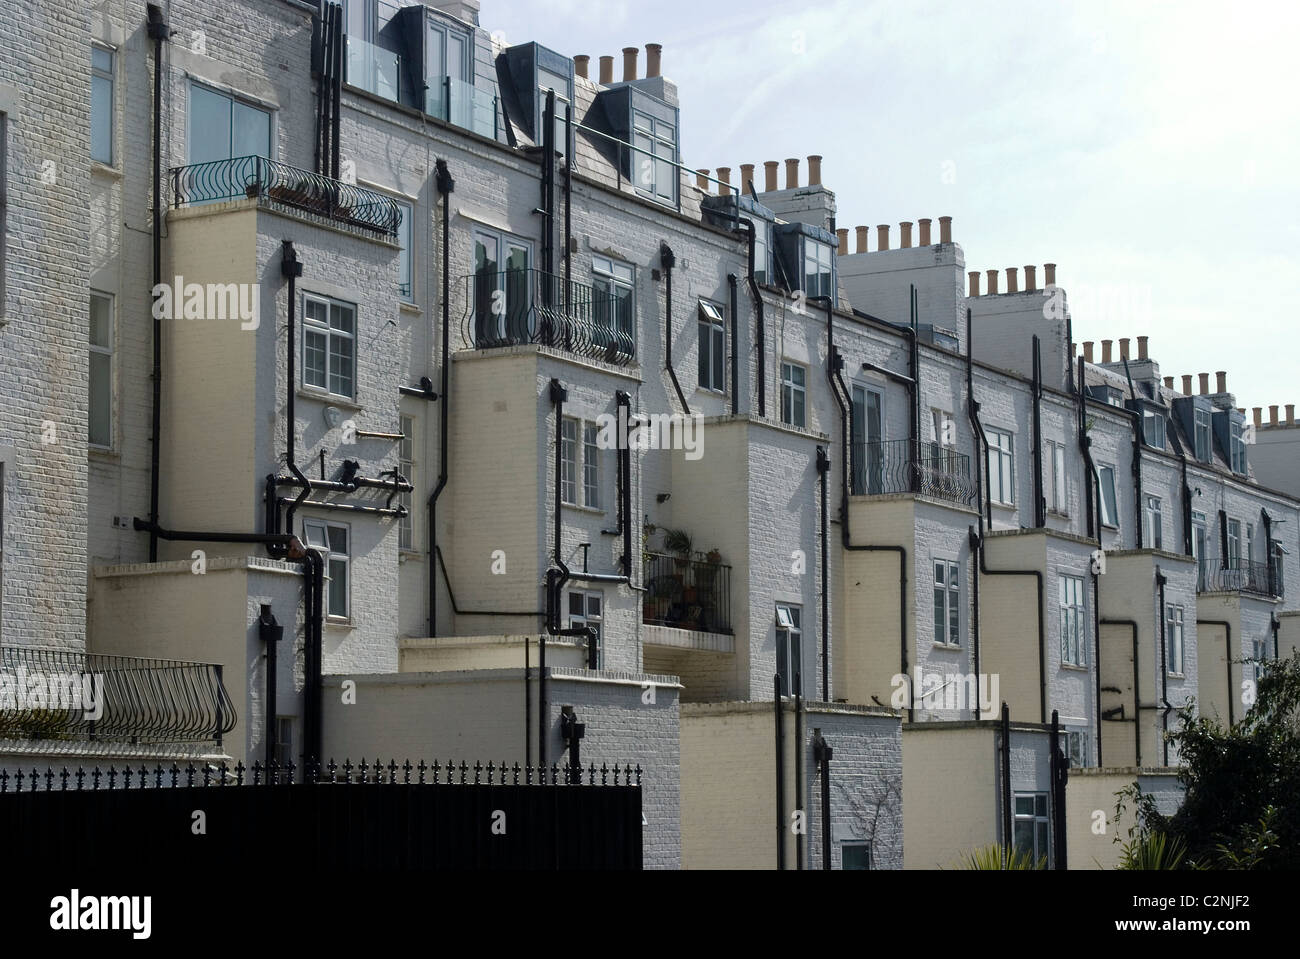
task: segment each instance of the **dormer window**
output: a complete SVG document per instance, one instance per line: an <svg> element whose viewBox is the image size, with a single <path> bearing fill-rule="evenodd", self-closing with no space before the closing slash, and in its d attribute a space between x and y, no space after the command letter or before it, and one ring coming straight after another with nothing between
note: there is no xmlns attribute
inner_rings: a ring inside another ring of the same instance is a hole
<svg viewBox="0 0 1300 959"><path fill-rule="evenodd" d="M1197 408L1194 412L1194 446L1196 459L1201 462L1210 462L1212 446L1211 437L1211 412L1207 409Z"/></svg>
<svg viewBox="0 0 1300 959"><path fill-rule="evenodd" d="M540 146L545 142L543 126L548 92L553 90L555 94L555 149L569 158L572 152L566 143L566 107L574 103L574 73L572 59L534 42L509 47L498 59L498 75L509 112L533 143ZM575 125L581 119L574 115Z"/></svg>
<svg viewBox="0 0 1300 959"><path fill-rule="evenodd" d="M806 239L804 245L804 288L809 298L823 296L834 298L833 279L833 267L835 251L830 245L811 239Z"/></svg>
<svg viewBox="0 0 1300 959"><path fill-rule="evenodd" d="M1156 449L1165 450L1165 421L1163 413L1159 411L1146 410L1143 415L1144 439L1146 445Z"/></svg>
<svg viewBox="0 0 1300 959"><path fill-rule="evenodd" d="M583 122L604 135L589 138L593 147L602 153L610 164L619 168L624 178L641 196L674 208L678 207L680 174L678 164L679 113L676 107L630 84L621 84L601 90Z"/></svg>
<svg viewBox="0 0 1300 959"><path fill-rule="evenodd" d="M1247 474L1247 465L1246 448L1243 436L1242 424L1234 421L1230 423L1230 446L1231 468L1234 473Z"/></svg>
<svg viewBox="0 0 1300 959"><path fill-rule="evenodd" d="M633 181L639 193L664 203L674 204L676 194L676 122L671 122L634 110L633 117L634 136Z"/></svg>

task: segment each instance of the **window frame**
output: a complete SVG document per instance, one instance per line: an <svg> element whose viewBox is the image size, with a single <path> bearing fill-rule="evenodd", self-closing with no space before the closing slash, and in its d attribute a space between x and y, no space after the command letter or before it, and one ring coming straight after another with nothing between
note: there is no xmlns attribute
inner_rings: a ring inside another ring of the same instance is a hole
<svg viewBox="0 0 1300 959"><path fill-rule="evenodd" d="M1048 866L1052 866L1050 815L1050 806L1048 792L1026 792L1018 791L1013 794L1012 823L1013 834L1010 838L1013 848L1024 848L1017 838L1018 826L1023 823L1030 823L1035 846L1028 850L1034 864L1044 859ZM1029 799L1031 811L1025 815L1020 812L1020 803L1021 799Z"/></svg>
<svg viewBox="0 0 1300 959"><path fill-rule="evenodd" d="M615 298L615 314L609 318L611 329L629 336L632 346L632 355L635 355L637 338L636 333L636 265L601 254L593 254L591 258L592 284L593 293L602 285L608 288L602 292ZM602 319L597 315L600 311L593 308L592 317L599 327ZM626 302L627 317L620 315Z"/></svg>
<svg viewBox="0 0 1300 959"><path fill-rule="evenodd" d="M591 509L602 509L600 492L601 470L599 440L599 426L593 421L583 420L581 436L582 458L581 471L583 494L583 505Z"/></svg>
<svg viewBox="0 0 1300 959"><path fill-rule="evenodd" d="M396 237L399 248L397 293L402 302L414 303L414 263L415 259L413 222L414 218L414 205L406 201L396 200L401 216Z"/></svg>
<svg viewBox="0 0 1300 959"><path fill-rule="evenodd" d="M698 302L697 316L699 341L698 346L699 356L697 373L699 389L723 395L727 395L727 344L726 325L722 306L701 298ZM713 381L715 375L720 377L720 385L715 385Z"/></svg>
<svg viewBox="0 0 1300 959"><path fill-rule="evenodd" d="M986 455L986 468L988 475L990 497L995 504L1007 507L1015 507L1015 433L1009 430L993 427L989 427L984 430L987 442ZM998 484L994 486L994 458L996 454L998 465L997 476ZM1005 446L993 442L994 437L1007 440ZM1009 491L1010 499L1002 499L1005 486Z"/></svg>
<svg viewBox="0 0 1300 959"><path fill-rule="evenodd" d="M1162 502L1160 497L1150 494L1144 494L1144 532L1146 548L1162 549Z"/></svg>
<svg viewBox="0 0 1300 959"><path fill-rule="evenodd" d="M1224 569L1241 570L1241 523L1239 519L1226 517L1225 534L1226 551L1222 565Z"/></svg>
<svg viewBox="0 0 1300 959"><path fill-rule="evenodd" d="M1194 456L1197 461L1207 463L1211 462L1213 457L1212 424L1211 412L1207 409L1197 407L1193 408L1193 448Z"/></svg>
<svg viewBox="0 0 1300 959"><path fill-rule="evenodd" d="M631 150L632 174L629 179L638 194L657 203L674 207L678 206L678 190L680 175L678 167L678 149L680 134L680 116L671 122L631 106L631 124L629 132ZM664 172L669 178L669 191L666 195L659 187L660 163L667 164ZM651 175L648 188L644 184L644 177L639 173L648 169ZM671 131L671 140L660 135L660 127ZM666 146L670 155L666 157L660 154L660 148ZM641 119L648 121L648 127L637 125Z"/></svg>
<svg viewBox="0 0 1300 959"><path fill-rule="evenodd" d="M1165 419L1163 413L1157 410L1143 410L1143 443L1152 449L1165 450L1167 445ZM1153 441L1153 432L1157 434L1158 443Z"/></svg>
<svg viewBox="0 0 1300 959"><path fill-rule="evenodd" d="M825 296L835 300L835 263L836 249L829 244L805 235L802 239L802 256L801 277L806 298ZM810 265L816 269L815 273L809 273ZM812 277L817 278L810 283Z"/></svg>
<svg viewBox="0 0 1300 959"><path fill-rule="evenodd" d="M1079 768L1088 767L1090 760L1090 742L1089 731L1085 729L1067 729L1062 729L1062 734L1065 738L1065 747L1064 752L1067 763L1071 766Z"/></svg>
<svg viewBox="0 0 1300 959"><path fill-rule="evenodd" d="M561 465L561 506L604 512L606 508L602 503L601 485L604 475L601 460L602 451L599 444L599 425L593 420L582 417L565 415L561 425L561 445L560 449ZM589 501L587 479L589 467L594 473L596 495L594 502ZM588 444L588 434L595 430L595 443ZM594 450L594 462L588 457Z"/></svg>
<svg viewBox="0 0 1300 959"><path fill-rule="evenodd" d="M1243 424L1231 419L1229 423L1230 444L1230 467L1233 472L1240 475L1246 475L1248 471L1246 446L1243 434Z"/></svg>
<svg viewBox="0 0 1300 959"><path fill-rule="evenodd" d="M604 668L603 628L605 604L603 590L581 589L569 589L566 606L569 628L581 626L594 626L596 630L595 653L596 669ZM575 614L572 607L574 597L581 597L583 610L580 614ZM593 599L599 604L597 610L593 615L590 604Z"/></svg>
<svg viewBox="0 0 1300 959"><path fill-rule="evenodd" d="M851 840L841 840L839 844L840 848L840 870L845 871L871 870L871 843L864 839L855 839ZM844 866L845 858L845 853L847 849L862 850L865 854L866 862L865 866L848 869Z"/></svg>
<svg viewBox="0 0 1300 959"><path fill-rule="evenodd" d="M782 424L807 429L807 367L794 361L782 359L781 364L781 420ZM802 383L795 383L793 375L787 376L787 369L792 375L797 369L802 379ZM799 398L797 422L794 415L796 394Z"/></svg>
<svg viewBox="0 0 1300 959"><path fill-rule="evenodd" d="M117 365L115 348L117 327L115 294L91 289L90 294L91 305L98 298L108 303L108 317L107 346L88 341L88 353L97 355L106 356L108 361L107 386L107 441L102 443L96 442L90 436L91 419L89 402L93 402L95 391L92 383L93 371L88 358L87 383L89 398L88 406L87 439L88 447L93 450L110 451L115 448L115 429L117 421L115 405Z"/></svg>
<svg viewBox="0 0 1300 959"><path fill-rule="evenodd" d="M1185 674L1186 661L1185 610L1183 605L1166 603L1165 624L1168 654L1167 675L1183 677Z"/></svg>
<svg viewBox="0 0 1300 959"><path fill-rule="evenodd" d="M359 310L356 303L312 291L303 291L301 306L302 341L300 358L302 366L299 385L303 390L316 395L339 398L354 403L357 399L358 377L357 350L359 319ZM332 359L336 340L346 342L349 346L351 392L345 393L333 389ZM314 336L325 336L324 357L325 386L307 382L309 333ZM336 309L351 311L353 329L350 333L334 327L333 320ZM317 319L309 317L307 307L309 302L323 304L326 309L326 319L323 324Z"/></svg>
<svg viewBox="0 0 1300 959"><path fill-rule="evenodd" d="M114 166L117 158L116 141L116 72L118 60L116 48L97 42L92 42L91 71L91 108L90 159L94 162L110 167ZM108 112L107 121L108 155L107 159L95 155L95 94L96 80L106 81L108 85ZM95 52L106 53L109 59L107 68L95 66Z"/></svg>
<svg viewBox="0 0 1300 959"><path fill-rule="evenodd" d="M399 416L399 428L403 438L399 443L399 471L411 485L415 486L414 434L416 417L404 414ZM398 528L399 532L398 547L401 552L416 552L414 528L413 496L412 492L402 492L398 494L398 503L406 508L406 515L399 518Z"/></svg>
<svg viewBox="0 0 1300 959"><path fill-rule="evenodd" d="M308 547L322 554L324 561L324 571L325 587L323 591L328 621L342 622L351 620L351 548L353 543L350 524L312 517L303 517L303 538ZM344 613L335 612L333 608L333 586L336 562L343 567L344 583L342 594ZM344 534L346 551L342 552L335 551L329 534L331 530L342 530ZM322 531L324 548L312 540L311 528Z"/></svg>
<svg viewBox="0 0 1300 959"><path fill-rule="evenodd" d="M1083 576L1067 573L1058 573L1058 615L1060 629L1059 644L1062 667L1087 668L1089 659L1087 644L1087 618L1088 614Z"/></svg>
<svg viewBox="0 0 1300 959"><path fill-rule="evenodd" d="M276 160L276 140L275 111L265 104L251 98L191 77L187 89L186 114L186 161L191 165L237 159L233 149L234 127L233 109L235 104L265 114L267 121L267 159ZM231 102L230 139L227 148L228 156L214 158L210 160L196 160L194 154L194 143L193 136L195 129L193 106L195 89L200 89L207 93L226 99Z"/></svg>
<svg viewBox="0 0 1300 959"><path fill-rule="evenodd" d="M1097 477L1101 510L1100 522L1104 526L1114 529L1119 530L1118 501L1116 483L1116 469L1114 465L1108 464L1097 464ZM1102 478L1109 476L1108 482Z"/></svg>
<svg viewBox="0 0 1300 959"><path fill-rule="evenodd" d="M802 695L803 665L803 651L802 605L788 602L777 602L775 606L776 616L776 657L777 673L783 678L783 695L793 697L797 693ZM785 625L780 615L784 612L788 618L789 625Z"/></svg>
<svg viewBox="0 0 1300 959"><path fill-rule="evenodd" d="M932 607L934 618L932 625L932 644L945 648L961 648L961 589L963 576L960 561L948 557L933 556L931 564L932 580ZM939 584L941 568L943 572L943 584ZM939 615L941 606L943 614L941 623Z"/></svg>
<svg viewBox="0 0 1300 959"><path fill-rule="evenodd" d="M1054 441L1049 441L1049 458L1051 462L1052 478L1052 498L1048 508L1057 515L1068 516L1068 477L1065 461L1065 444Z"/></svg>
<svg viewBox="0 0 1300 959"><path fill-rule="evenodd" d="M475 348L482 349L511 344L524 330L517 328L520 317L526 318L532 310L532 274L534 259L534 249L531 241L513 234L475 223L471 233L470 270L473 295L472 309L475 327ZM486 274L494 278L490 294L502 292L504 309L499 315L478 303L479 289L479 270L477 262L477 251L481 240L489 241L495 251L494 269ZM524 302L517 304L510 303L511 293L507 274L516 271L504 266L515 251L523 253L526 265L521 269L525 276L523 292ZM491 332L493 342L485 344L479 341L489 325L495 328Z"/></svg>

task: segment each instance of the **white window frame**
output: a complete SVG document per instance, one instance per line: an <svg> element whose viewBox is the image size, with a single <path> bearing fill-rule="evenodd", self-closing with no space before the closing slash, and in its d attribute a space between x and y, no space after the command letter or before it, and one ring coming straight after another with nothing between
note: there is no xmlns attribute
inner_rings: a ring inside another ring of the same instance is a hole
<svg viewBox="0 0 1300 959"><path fill-rule="evenodd" d="M1183 676L1185 672L1185 655L1186 651L1185 634L1185 608L1181 605L1167 604L1165 615L1166 637L1168 653L1168 674L1176 676Z"/></svg>
<svg viewBox="0 0 1300 959"><path fill-rule="evenodd" d="M1143 439L1147 446L1161 450L1166 449L1166 439L1165 420L1163 414L1158 411L1146 410L1143 415Z"/></svg>
<svg viewBox="0 0 1300 959"><path fill-rule="evenodd" d="M987 466L990 496L993 502L1010 507L1015 506L1015 471L1014 432L1007 430L989 427L985 431L987 441ZM994 465L996 459L997 465L996 473Z"/></svg>
<svg viewBox="0 0 1300 959"><path fill-rule="evenodd" d="M581 420L573 417L564 417L561 426L561 442L560 446L561 468L561 504L574 506L580 505L578 501L578 480L580 468L579 438L581 430Z"/></svg>
<svg viewBox="0 0 1300 959"><path fill-rule="evenodd" d="M1235 473L1243 475L1247 473L1247 461L1246 448L1243 437L1242 424L1230 420L1229 425L1230 441L1229 445L1230 459L1230 468Z"/></svg>
<svg viewBox="0 0 1300 959"><path fill-rule="evenodd" d="M399 443L399 471L411 485L415 487L415 477L414 434L416 427L416 417L403 415L399 418L400 428L403 438ZM413 498L412 492L401 492L398 497L398 501L406 510L406 515L399 519L399 550L415 552Z"/></svg>
<svg viewBox="0 0 1300 959"><path fill-rule="evenodd" d="M935 645L950 648L961 647L961 592L962 578L961 565L957 560L937 556L932 558L932 607L935 620L932 626L932 637Z"/></svg>
<svg viewBox="0 0 1300 959"><path fill-rule="evenodd" d="M308 547L317 550L325 561L324 568L325 586L323 590L328 619L335 621L348 621L351 617L350 589L351 585L350 554L352 545L351 528L349 524L311 518L303 518L304 539ZM332 585L337 567L342 567L344 586L342 596L344 608L343 612L335 612L331 605L333 600ZM346 552L338 552L333 549L329 536L330 530L342 530L345 536Z"/></svg>
<svg viewBox="0 0 1300 959"><path fill-rule="evenodd" d="M495 284L489 294L501 292L504 309L499 313L494 313L490 303L484 308L475 302L472 306L477 341L479 327L493 326L492 333L496 341L506 342L519 331L512 329L512 323L519 316L527 314L531 307L533 266L534 260L532 243L513 234L476 225L472 235L470 258L471 289L475 298L478 294L476 249L481 242L495 251L495 270L491 271ZM526 265L522 269L525 275L523 294L525 303L511 304L507 275L512 270L505 265L514 251L523 252Z"/></svg>
<svg viewBox="0 0 1300 959"><path fill-rule="evenodd" d="M1065 444L1049 441L1049 457L1051 462L1052 478L1052 488L1050 508L1053 512L1063 516L1068 515L1068 486L1065 459Z"/></svg>
<svg viewBox="0 0 1300 959"><path fill-rule="evenodd" d="M1197 408L1193 410L1194 428L1194 453L1195 459L1201 462L1211 462L1213 455L1213 447L1211 427L1211 412L1207 410Z"/></svg>
<svg viewBox="0 0 1300 959"><path fill-rule="evenodd" d="M783 359L781 366L781 423L799 428L807 428L807 368L801 364ZM795 416L795 398L799 398L798 417ZM794 374L797 369L802 382L796 383Z"/></svg>
<svg viewBox="0 0 1300 959"><path fill-rule="evenodd" d="M566 605L569 618L569 627L593 626L596 630L596 668L603 668L604 662L603 633L604 591L596 590L574 589L568 591L569 598ZM580 596L583 609L579 614L573 611L573 599ZM596 604L595 612L591 611L593 599Z"/></svg>
<svg viewBox="0 0 1300 959"><path fill-rule="evenodd" d="M117 157L116 142L116 86L115 75L117 63L116 49L99 43L93 43L91 63L92 105L91 120L91 160L106 166L113 166ZM94 156L94 107L93 90L96 79L106 81L108 86L108 158ZM108 68L95 65L95 53L108 54Z"/></svg>
<svg viewBox="0 0 1300 959"><path fill-rule="evenodd" d="M633 355L635 354L636 334L636 269L634 265L602 255L592 254L593 291L600 291L613 297L616 305L610 320L613 329L630 337ZM626 294L630 314L625 330L618 314L618 304L622 302L623 294ZM593 309L592 320L599 321L598 311Z"/></svg>
<svg viewBox="0 0 1300 959"><path fill-rule="evenodd" d="M1223 559L1221 566L1226 569L1241 570L1241 525L1240 520L1229 517L1226 521L1226 532L1227 554Z"/></svg>
<svg viewBox="0 0 1300 959"><path fill-rule="evenodd" d="M108 320L107 345L88 342L88 349L91 354L106 356L108 360L108 382L107 386L108 410L107 442L99 443L89 439L89 404L88 408L88 445L91 449L110 450L114 448L114 442L116 422L115 409L116 386L115 382L116 374L115 340L116 336L115 295L91 289L90 298L92 302L97 298L106 301L108 306ZM91 370L88 363L87 374L88 402L93 401L95 392L90 382Z"/></svg>
<svg viewBox="0 0 1300 959"><path fill-rule="evenodd" d="M1162 506L1160 497L1148 494L1145 495L1144 514L1145 525L1144 533L1146 548L1158 549L1162 548Z"/></svg>
<svg viewBox="0 0 1300 959"><path fill-rule="evenodd" d="M1013 831L1012 842L1015 846L1016 825L1030 822L1035 844L1029 851L1035 864L1041 860L1046 859L1049 866L1051 865L1051 847L1050 804L1047 792L1016 792L1013 797ZM1020 803L1021 799L1030 799L1032 812L1028 813L1020 813ZM1043 848L1040 848L1040 834Z"/></svg>
<svg viewBox="0 0 1300 959"><path fill-rule="evenodd" d="M835 299L834 280L834 264L836 252L834 246L809 237L804 237L803 246L803 280L806 297L826 296Z"/></svg>
<svg viewBox="0 0 1300 959"><path fill-rule="evenodd" d="M1099 518L1102 525L1115 529L1119 528L1117 490L1115 481L1116 473L1115 466L1108 464L1097 464L1097 475L1101 514ZM1109 502L1107 498L1108 489L1110 496Z"/></svg>
<svg viewBox="0 0 1300 959"><path fill-rule="evenodd" d="M406 201L396 201L401 215L397 236L399 248L398 267L398 296L403 302L412 303L414 299L414 206Z"/></svg>
<svg viewBox="0 0 1300 959"><path fill-rule="evenodd" d="M600 468L599 427L593 422L582 421L582 471L583 505L596 510L602 508L600 493L601 472Z"/></svg>
<svg viewBox="0 0 1300 959"><path fill-rule="evenodd" d="M1082 668L1088 666L1087 629L1087 613L1086 594L1083 577L1065 573L1058 573L1058 592L1061 665Z"/></svg>
<svg viewBox="0 0 1300 959"><path fill-rule="evenodd" d="M726 327L722 307L709 301L701 299L698 303L699 357L699 388L724 395L727 390L727 344ZM720 355L722 360L719 374L715 362L716 355ZM715 375L720 375L720 383L714 383Z"/></svg>
<svg viewBox="0 0 1300 959"><path fill-rule="evenodd" d="M794 696L797 692L801 694L804 669L802 635L802 605L781 602L776 604L776 653L777 671L782 677L783 694L787 696Z"/></svg>
<svg viewBox="0 0 1300 959"><path fill-rule="evenodd" d="M343 398L353 402L356 397L358 373L356 344L359 321L359 312L356 304L313 292L303 292L302 297L301 324L302 328L301 360L302 368L300 384L303 389L315 393ZM331 361L337 343L346 344L351 368L351 392L341 392L334 389ZM325 385L307 382L309 366L307 362L309 336L324 337L324 367ZM352 329L350 333L334 326L333 321L336 310L350 311L352 319ZM309 303L324 305L327 320L323 323L309 316L307 307Z"/></svg>
<svg viewBox="0 0 1300 959"><path fill-rule="evenodd" d="M1085 767L1089 765L1090 759L1090 742L1089 731L1082 729L1066 729L1061 731L1065 741L1064 755L1072 767Z"/></svg>
<svg viewBox="0 0 1300 959"><path fill-rule="evenodd" d="M595 422L578 417L565 416L561 426L561 505L599 511L604 509L600 495L603 472L600 461L599 428Z"/></svg>
<svg viewBox="0 0 1300 959"><path fill-rule="evenodd" d="M639 194L660 203L672 206L677 205L677 190L680 171L677 165L678 124L633 109L633 128L631 132L633 151L633 186ZM659 182L661 173L669 180L665 185Z"/></svg>

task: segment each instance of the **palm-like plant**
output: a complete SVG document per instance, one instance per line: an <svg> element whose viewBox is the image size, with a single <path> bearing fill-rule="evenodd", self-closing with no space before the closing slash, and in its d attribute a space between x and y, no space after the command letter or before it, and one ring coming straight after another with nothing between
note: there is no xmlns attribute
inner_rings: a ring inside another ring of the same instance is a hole
<svg viewBox="0 0 1300 959"><path fill-rule="evenodd" d="M1175 870L1179 868L1187 852L1186 845L1181 839L1167 836L1164 832L1153 830L1142 834L1123 844L1118 869L1125 870Z"/></svg>
<svg viewBox="0 0 1300 959"><path fill-rule="evenodd" d="M996 843L966 851L959 859L957 867L967 870L1035 870L1046 869L1047 859L1044 855L1036 861L1030 852L1017 847L1009 847Z"/></svg>

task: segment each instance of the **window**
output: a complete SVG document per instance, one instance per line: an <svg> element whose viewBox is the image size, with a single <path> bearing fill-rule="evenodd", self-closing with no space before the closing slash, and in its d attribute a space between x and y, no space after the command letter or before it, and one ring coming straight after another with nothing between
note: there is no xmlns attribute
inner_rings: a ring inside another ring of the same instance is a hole
<svg viewBox="0 0 1300 959"><path fill-rule="evenodd" d="M1061 574L1058 579L1060 614L1060 632L1061 660L1063 665L1086 666L1087 648L1084 599L1084 581L1082 577Z"/></svg>
<svg viewBox="0 0 1300 959"><path fill-rule="evenodd" d="M594 335L598 345L625 355L632 355L635 351L634 293L635 271L633 266L604 256L592 256L594 301L592 310L596 328Z"/></svg>
<svg viewBox="0 0 1300 959"><path fill-rule="evenodd" d="M569 624L571 628L585 626L593 627L596 632L595 645L589 652L588 664L590 668L600 669L603 659L603 646L601 642L603 615L603 592L575 590L569 593Z"/></svg>
<svg viewBox="0 0 1300 959"><path fill-rule="evenodd" d="M1267 661L1267 641L1261 637L1255 637L1252 641L1252 658L1254 666L1254 677L1257 684L1262 677L1265 669L1265 664Z"/></svg>
<svg viewBox="0 0 1300 959"><path fill-rule="evenodd" d="M113 164L114 100L114 75L115 55L113 51L92 45L91 111L91 134L90 139L91 159L107 165Z"/></svg>
<svg viewBox="0 0 1300 959"><path fill-rule="evenodd" d="M771 225L765 221L755 220L754 259L753 269L756 282L766 284L773 281L770 275L771 267L771 244L770 239Z"/></svg>
<svg viewBox="0 0 1300 959"><path fill-rule="evenodd" d="M596 423L585 423L583 431L583 475L584 505L594 508L600 508L599 459L599 448L597 443L598 429Z"/></svg>
<svg viewBox="0 0 1300 959"><path fill-rule="evenodd" d="M801 694L802 668L801 637L801 607L787 604L777 604L776 609L777 620L776 639L777 671L781 678L783 692L787 695Z"/></svg>
<svg viewBox="0 0 1300 959"><path fill-rule="evenodd" d="M1209 410L1197 408L1194 412L1194 438L1195 458L1199 461L1208 463L1211 459L1211 415Z"/></svg>
<svg viewBox="0 0 1300 959"><path fill-rule="evenodd" d="M1168 673L1181 676L1184 672L1185 656L1184 607L1170 604L1166 606L1166 638L1168 653Z"/></svg>
<svg viewBox="0 0 1300 959"><path fill-rule="evenodd" d="M1087 731L1081 730L1063 730L1064 740L1063 744L1065 757L1071 767L1086 767L1089 763L1089 735Z"/></svg>
<svg viewBox="0 0 1300 959"><path fill-rule="evenodd" d="M555 90L555 126L554 139L555 149L564 154L568 159L572 155L566 141L566 127L565 120L566 106L573 104L572 81L567 75L562 75L538 65L538 87L539 91L537 113L538 146L543 142L542 122L544 118L547 94L548 90ZM575 108L573 119L575 124L581 121Z"/></svg>
<svg viewBox="0 0 1300 959"><path fill-rule="evenodd" d="M578 421L570 418L565 418L562 423L561 434L561 499L563 503L577 504L577 441Z"/></svg>
<svg viewBox="0 0 1300 959"><path fill-rule="evenodd" d="M1115 470L1113 466L1103 465L1098 468L1098 481L1100 486L1101 500L1101 521L1105 526L1118 527L1118 516L1116 499Z"/></svg>
<svg viewBox="0 0 1300 959"><path fill-rule="evenodd" d="M1246 447L1241 423L1231 421L1229 425L1230 433L1230 444L1231 466L1232 471L1239 474L1247 474L1247 466Z"/></svg>
<svg viewBox="0 0 1300 959"><path fill-rule="evenodd" d="M722 392L726 389L725 373L725 328L721 308L711 303L699 301L699 384L701 388Z"/></svg>
<svg viewBox="0 0 1300 959"><path fill-rule="evenodd" d="M328 615L333 618L348 618L350 613L349 568L349 529L348 525L316 520L304 520L304 530L308 547L319 551L325 560L325 568Z"/></svg>
<svg viewBox="0 0 1300 959"><path fill-rule="evenodd" d="M91 291L89 326L89 382L88 441L93 447L110 448L113 444L113 354L114 332L113 327L114 299L109 295Z"/></svg>
<svg viewBox="0 0 1300 959"><path fill-rule="evenodd" d="M276 716L275 720L276 726L276 745L274 759L282 771L287 769L293 762L294 758L293 731L294 718L290 716Z"/></svg>
<svg viewBox="0 0 1300 959"><path fill-rule="evenodd" d="M633 178L637 191L643 195L671 205L676 205L677 172L676 167L676 140L674 124L638 111L633 110L633 140L635 169Z"/></svg>
<svg viewBox="0 0 1300 959"><path fill-rule="evenodd" d="M1118 389L1114 388L1107 388L1107 403L1112 406L1121 407L1124 405L1122 392Z"/></svg>
<svg viewBox="0 0 1300 959"><path fill-rule="evenodd" d="M397 238L400 249L398 261L398 294L404 300L410 302L413 296L412 246L413 226L413 210L412 205L398 202L400 217Z"/></svg>
<svg viewBox="0 0 1300 959"><path fill-rule="evenodd" d="M1161 501L1159 497L1148 495L1146 499L1145 510L1145 525L1144 536L1148 548L1160 549L1162 545L1162 528Z"/></svg>
<svg viewBox="0 0 1300 959"><path fill-rule="evenodd" d="M1162 412L1144 412L1144 440L1147 445L1157 449L1165 450L1165 420Z"/></svg>
<svg viewBox="0 0 1300 959"><path fill-rule="evenodd" d="M1275 540L1271 544L1268 559L1270 565L1269 578L1272 594L1279 596L1283 595L1284 572L1283 561L1284 548L1281 543Z"/></svg>
<svg viewBox="0 0 1300 959"><path fill-rule="evenodd" d="M478 229L474 239L474 288L475 346L480 349L529 342L536 331L530 322L531 298L529 265L531 248L523 241L507 235Z"/></svg>
<svg viewBox="0 0 1300 959"><path fill-rule="evenodd" d="M1254 553L1254 523L1246 523L1246 530L1245 560L1249 563L1253 561Z"/></svg>
<svg viewBox="0 0 1300 959"><path fill-rule="evenodd" d="M193 82L190 86L189 123L189 163L194 164L250 156L271 156L271 132L270 113Z"/></svg>
<svg viewBox="0 0 1300 959"><path fill-rule="evenodd" d="M399 471L413 487L415 485L414 462L414 446L415 418L403 415L400 419L400 428L403 437L399 447ZM399 519L399 549L414 550L413 528L413 498L410 492L399 493L398 501L406 510L406 515Z"/></svg>
<svg viewBox="0 0 1300 959"><path fill-rule="evenodd" d="M468 37L465 33L452 28L444 21L429 15L426 22L427 29L424 76L431 81L449 77L457 81L470 82L472 63L467 54ZM429 83L430 89L441 84ZM556 91L562 93L563 88Z"/></svg>
<svg viewBox="0 0 1300 959"><path fill-rule="evenodd" d="M1228 519L1226 527L1226 552L1222 566L1228 569L1241 569L1240 560L1241 528L1240 521L1235 519Z"/></svg>
<svg viewBox="0 0 1300 959"><path fill-rule="evenodd" d="M940 645L960 646L959 618L961 577L959 563L950 560L936 559L933 564L934 573L933 590L934 620L933 626L934 642Z"/></svg>
<svg viewBox="0 0 1300 959"><path fill-rule="evenodd" d="M1065 445L1054 442L1049 442L1049 456L1051 465L1052 479L1050 508L1055 512L1064 515L1068 513L1067 482L1065 460Z"/></svg>
<svg viewBox="0 0 1300 959"><path fill-rule="evenodd" d="M1014 844L1016 848L1030 855L1035 864L1049 855L1047 793L1017 793L1014 797Z"/></svg>
<svg viewBox="0 0 1300 959"><path fill-rule="evenodd" d="M996 501L1005 505L1014 505L1015 499L1014 483L1015 479L1014 467L1013 436L1010 432L994 429L986 429L988 447L988 471L990 495Z"/></svg>
<svg viewBox="0 0 1300 959"><path fill-rule="evenodd" d="M884 492L884 467L882 453L883 400L880 392L854 384L853 389L851 416L852 491L856 495L874 495Z"/></svg>
<svg viewBox="0 0 1300 959"><path fill-rule="evenodd" d="M806 371L804 367L791 363L783 362L781 370L782 382L781 407L781 422L798 427L806 427Z"/></svg>
<svg viewBox="0 0 1300 959"><path fill-rule="evenodd" d="M303 319L303 385L351 399L355 397L355 378L354 371L356 320L355 306L315 294L304 294Z"/></svg>
<svg viewBox="0 0 1300 959"><path fill-rule="evenodd" d="M1205 567L1205 555L1207 535L1207 522L1206 513L1193 511L1192 516L1192 554L1198 570L1198 591L1203 591L1205 587L1204 581Z"/></svg>
<svg viewBox="0 0 1300 959"><path fill-rule="evenodd" d="M841 846L841 870L870 870L870 844L865 841L842 841Z"/></svg>
<svg viewBox="0 0 1300 959"><path fill-rule="evenodd" d="M808 298L823 296L835 298L833 283L833 268L835 252L830 245L807 238L804 238L804 290Z"/></svg>

